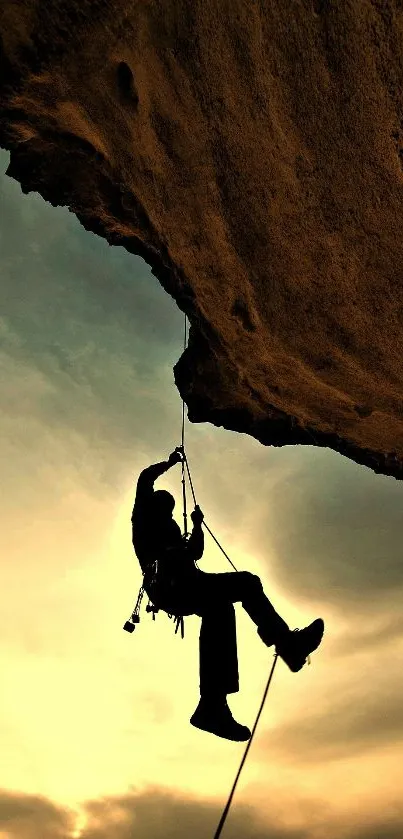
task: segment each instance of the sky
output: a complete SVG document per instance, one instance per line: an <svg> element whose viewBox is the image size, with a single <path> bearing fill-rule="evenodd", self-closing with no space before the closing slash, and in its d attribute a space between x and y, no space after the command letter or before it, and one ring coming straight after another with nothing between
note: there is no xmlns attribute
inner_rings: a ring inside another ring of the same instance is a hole
<svg viewBox="0 0 403 839"><path fill-rule="evenodd" d="M154 623L144 609L139 627L132 636L121 630L136 601L141 575L131 544L130 516L138 474L145 466L165 459L180 441L182 406L172 369L183 348L183 315L142 260L86 231L66 208L52 208L37 194L23 195L19 184L5 175L10 154L0 151L0 373L1 379L0 452L4 491L0 514L0 571L2 606L0 613L0 839L200 839L213 836L245 747L197 730L188 723L198 701L198 616L185 618L185 639L174 634L174 624L161 612ZM403 754L403 565L401 532L403 487L396 479L380 476L330 450L295 446L272 449L247 436L204 424L186 423L186 448L196 494L207 523L237 567L259 575L269 599L293 629L321 616L326 624L323 645L299 674L292 674L280 660L222 835L223 839L392 839L403 836L403 808L400 777ZM253 725L273 659L244 610L236 604L241 692L228 698L232 713L242 724ZM232 570L208 533L200 568L211 573ZM157 481L176 496L175 518L182 526L180 465Z"/></svg>

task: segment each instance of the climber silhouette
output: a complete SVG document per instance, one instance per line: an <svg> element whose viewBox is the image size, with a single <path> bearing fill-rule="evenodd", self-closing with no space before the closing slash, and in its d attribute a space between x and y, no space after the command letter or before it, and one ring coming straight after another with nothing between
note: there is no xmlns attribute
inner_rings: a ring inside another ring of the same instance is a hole
<svg viewBox="0 0 403 839"><path fill-rule="evenodd" d="M174 615L197 615L201 617L199 651L200 701L189 722L196 727L230 740L243 741L250 739L251 731L233 718L227 703L227 695L238 692L239 685L235 611L233 603L240 602L257 627L258 635L268 647L275 645L276 651L293 672L299 672L305 663L307 656L320 646L324 630L324 622L319 618L302 630L291 631L285 621L279 616L265 594L259 577L247 571L238 572L208 573L202 571L194 564L202 558L204 547L203 514L197 504L191 514L193 529L188 541L182 536L181 529L172 516L175 504L173 496L165 490L154 490L154 481L182 459L180 451L174 450L167 460L150 466L142 471L138 479L135 501L132 514L132 532L133 546L144 575L143 586L149 598L156 607Z"/></svg>

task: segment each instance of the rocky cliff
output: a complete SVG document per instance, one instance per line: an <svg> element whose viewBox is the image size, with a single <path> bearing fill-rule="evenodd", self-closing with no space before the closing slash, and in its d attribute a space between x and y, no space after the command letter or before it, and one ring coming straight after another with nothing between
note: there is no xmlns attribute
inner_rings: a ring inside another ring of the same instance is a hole
<svg viewBox="0 0 403 839"><path fill-rule="evenodd" d="M209 422L252 435L265 445L306 444L328 446L380 473L403 477L403 1L391 0L187 0L2 0L0 11L0 145L12 153L8 174L19 181L24 192L37 191L51 204L68 206L85 228L142 257L191 322L189 346L175 367L175 378L192 422Z"/></svg>

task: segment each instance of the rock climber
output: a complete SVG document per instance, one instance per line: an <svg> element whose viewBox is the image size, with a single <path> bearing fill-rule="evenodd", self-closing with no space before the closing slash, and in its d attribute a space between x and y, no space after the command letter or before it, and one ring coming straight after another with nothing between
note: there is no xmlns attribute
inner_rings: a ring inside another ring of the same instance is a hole
<svg viewBox="0 0 403 839"><path fill-rule="evenodd" d="M197 615L201 617L199 651L200 701L189 722L196 727L230 740L247 741L251 735L249 728L237 722L233 717L227 703L227 695L238 692L239 688L235 609L233 603L240 602L257 627L258 635L268 647L273 646L292 672L298 672L304 665L308 656L320 645L324 630L324 620L318 619L303 629L291 631L264 593L260 578L248 571L216 573L204 573L194 564L202 558L204 547L203 514L197 504L191 514L193 529L188 541L182 535L180 527L172 517L176 499L166 490L154 490L154 481L183 459L183 450L179 446L165 461L151 465L143 470L138 478L136 494L132 515L132 540L144 577L143 581L144 589L154 606L173 615Z"/></svg>

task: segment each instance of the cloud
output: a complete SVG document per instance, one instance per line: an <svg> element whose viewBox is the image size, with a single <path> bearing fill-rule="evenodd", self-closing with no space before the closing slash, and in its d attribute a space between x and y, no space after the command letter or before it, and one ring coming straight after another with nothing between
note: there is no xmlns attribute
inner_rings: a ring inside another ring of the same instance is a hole
<svg viewBox="0 0 403 839"><path fill-rule="evenodd" d="M221 815L219 808L212 803L186 799L156 790L152 790L139 796L130 795L88 804L86 810L89 817L89 822L81 839L130 839L135 830L136 839L185 839L198 839L213 835ZM229 817L226 826L226 836L230 839L238 839L241 835L245 839L267 839L267 827L251 808L237 807L237 812ZM302 839L304 834L300 832L284 830L279 827L270 834L275 839Z"/></svg>
<svg viewBox="0 0 403 839"><path fill-rule="evenodd" d="M308 763L317 763L343 759L350 759L371 750L395 745L403 741L402 682L389 674L383 678L375 670L357 683L340 684L342 699L333 694L329 697L322 700L322 707L317 703L318 710L310 712L308 707L305 717L300 713L298 718L279 726L272 731L261 734L258 750L263 755L274 755L285 762Z"/></svg>
<svg viewBox="0 0 403 839"><path fill-rule="evenodd" d="M8 839L73 839L73 832L76 818L74 813L51 802L43 797L2 791L0 795L0 835Z"/></svg>
<svg viewBox="0 0 403 839"><path fill-rule="evenodd" d="M400 598L403 585L403 560L401 542L401 513L403 505L403 485L390 478L377 475L337 454L310 449L308 459L301 458L299 468L279 483L268 499L265 516L257 525L257 544L262 553L266 544L271 545L274 555L271 570L283 588L299 597L324 602L342 611L349 610L352 619L366 610L371 610L375 617L379 612L387 612L389 603L392 613L396 606L396 600Z"/></svg>
<svg viewBox="0 0 403 839"><path fill-rule="evenodd" d="M133 839L194 839L203 839L207 836L213 836L221 816L222 808L211 802L188 798L158 789L150 789L140 793L135 792L88 802L83 805L84 825L79 829L79 821L72 811L60 805L56 805L41 797L5 792L0 793L0 836L4 833L7 839ZM403 827L402 814L395 809L393 817L385 815L385 820L374 823L366 813L355 826L344 824L324 808L322 802L309 800L297 811L305 824L293 827L290 822L298 820L295 813L281 814L275 802L270 804L270 816L263 818L255 808L234 802L227 819L224 830L226 839L324 839L380 839L400 839Z"/></svg>
<svg viewBox="0 0 403 839"><path fill-rule="evenodd" d="M388 818L386 815L384 821L380 821L376 823L362 828L358 827L358 831L354 829L350 834L347 834L346 839L401 839L403 832L403 824L401 818Z"/></svg>
<svg viewBox="0 0 403 839"><path fill-rule="evenodd" d="M389 616L383 615L380 620L375 618L369 623L364 625L360 622L360 626L357 630L355 625L350 625L346 631L339 635L337 639L332 642L331 653L332 658L339 657L343 658L365 652L370 651L375 654L377 650L385 652L386 648L403 637L403 618L400 613L400 609L398 606L396 615ZM392 609L396 608L393 602Z"/></svg>
<svg viewBox="0 0 403 839"><path fill-rule="evenodd" d="M213 835L221 815L221 810L216 804L183 797L155 789L140 793L134 793L87 802L83 806L85 825L81 831L75 830L77 820L72 812L41 797L3 792L0 796L0 836L4 830L8 839L72 839L78 834L77 839L131 839L135 835L137 839L200 839ZM238 805L227 819L225 830L226 839L267 839L268 834L272 839L308 839L308 834L302 830L273 825L268 826L252 808Z"/></svg>

